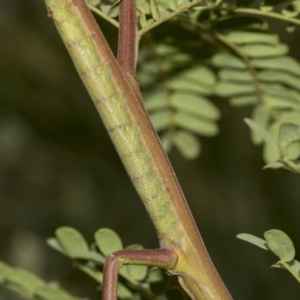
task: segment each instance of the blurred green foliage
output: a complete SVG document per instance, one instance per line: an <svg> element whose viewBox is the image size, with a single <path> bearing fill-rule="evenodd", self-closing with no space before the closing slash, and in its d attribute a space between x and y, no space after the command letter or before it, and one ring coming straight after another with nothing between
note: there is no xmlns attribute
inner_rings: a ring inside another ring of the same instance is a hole
<svg viewBox="0 0 300 300"><path fill-rule="evenodd" d="M43 1L30 0L26 1L11 0L0 2L0 219L0 259L15 267L24 268L40 276L49 282L60 282L62 287L81 298L98 299L100 292L92 280L70 265L70 261L50 249L44 241L52 235L56 228L65 225L77 228L90 242L95 231L101 227L109 227L117 231L126 245L138 242L148 248L158 247L153 227L122 166L95 110L72 64L51 20L47 18L47 12ZM178 153L176 149L171 151L170 158L181 183L209 251L216 266L235 299L252 299L293 300L300 294L298 285L285 271L271 272L267 267L273 262L270 257L238 241L235 237L238 232L247 232L258 235L269 228L279 228L288 233L294 243L296 250L300 248L298 213L300 209L299 188L299 179L291 173L283 171L262 171L261 149L255 148L250 140L249 130L242 120L252 112L247 108L233 108L224 100L214 102L223 113L219 123L221 134L213 139L201 139L202 149L201 157L193 161L186 161ZM177 25L167 24L154 32L158 37L176 30L176 39L180 40L186 38L186 32L175 29ZM101 21L101 25L114 50L117 34L115 28ZM298 44L292 41L300 33L296 30L293 34L284 33L283 39L290 40L292 53L300 53ZM0 299L11 300L20 299L6 289L0 288Z"/></svg>

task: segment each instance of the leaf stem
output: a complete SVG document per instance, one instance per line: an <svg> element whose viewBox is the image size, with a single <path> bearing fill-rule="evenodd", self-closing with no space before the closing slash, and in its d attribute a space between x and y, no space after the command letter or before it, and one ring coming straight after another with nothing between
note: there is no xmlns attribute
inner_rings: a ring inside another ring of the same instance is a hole
<svg viewBox="0 0 300 300"><path fill-rule="evenodd" d="M293 161L292 161L286 157L284 157L283 159L282 157L282 162L283 162L297 174L300 175L300 169L295 165Z"/></svg>
<svg viewBox="0 0 300 300"><path fill-rule="evenodd" d="M203 1L201 0L196 0L194 1L193 1L187 5L183 6L182 7L159 19L155 21L148 26L144 27L143 29L139 30L138 35L140 37L155 27L167 21L181 13L182 13L188 10ZM203 7L199 7L198 6L197 11L201 11L210 10L213 8L205 6Z"/></svg>
<svg viewBox="0 0 300 300"><path fill-rule="evenodd" d="M300 25L300 21L299 19L291 18L288 17L278 13L270 12L266 12L258 9L248 8L239 8L232 10L236 13L239 13L255 15L260 16L267 17L280 20L298 25Z"/></svg>
<svg viewBox="0 0 300 300"><path fill-rule="evenodd" d="M87 5L91 11L92 11L116 27L119 28L119 22L114 19L108 16L100 10L89 4L87 4Z"/></svg>
<svg viewBox="0 0 300 300"><path fill-rule="evenodd" d="M294 278L298 281L299 284L300 282L300 277L295 274L294 270L290 267L288 263L283 260L280 260L278 263L282 265L285 269L291 273Z"/></svg>

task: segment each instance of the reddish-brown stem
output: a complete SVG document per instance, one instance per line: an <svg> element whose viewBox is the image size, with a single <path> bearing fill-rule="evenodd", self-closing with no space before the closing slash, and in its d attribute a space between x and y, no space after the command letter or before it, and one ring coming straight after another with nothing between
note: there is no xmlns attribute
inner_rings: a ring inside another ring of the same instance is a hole
<svg viewBox="0 0 300 300"><path fill-rule="evenodd" d="M177 260L177 255L170 250L166 249L143 249L139 250L121 250L109 255L106 259L104 267L103 288L102 300L117 300L117 294L118 272L123 265L126 264L143 265L154 266L167 269L169 270L175 267Z"/></svg>
<svg viewBox="0 0 300 300"><path fill-rule="evenodd" d="M129 72L131 74L135 74L136 66L136 34L137 30L136 26L136 9L135 0L121 0L120 8L119 23L119 31L118 52L117 59L120 65L125 72Z"/></svg>

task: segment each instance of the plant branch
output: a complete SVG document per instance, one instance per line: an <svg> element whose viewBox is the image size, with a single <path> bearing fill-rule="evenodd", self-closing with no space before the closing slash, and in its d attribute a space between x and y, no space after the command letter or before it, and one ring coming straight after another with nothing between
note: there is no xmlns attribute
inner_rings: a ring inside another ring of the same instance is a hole
<svg viewBox="0 0 300 300"><path fill-rule="evenodd" d="M118 52L117 59L120 65L125 72L135 76L137 56L137 52L138 44L137 39L136 10L135 0L121 0L120 6L119 21L119 29Z"/></svg>
<svg viewBox="0 0 300 300"><path fill-rule="evenodd" d="M210 259L175 174L154 130L144 106L141 97L118 64L105 39L84 0L46 0L49 16L52 16L64 42L73 60L77 70L93 101L124 165L155 226L158 235L161 248L165 248L177 256L178 260L175 267L167 271L179 277L179 281L191 298L195 300L204 300L208 299L221 300L228 300L232 299L225 286L214 267Z"/></svg>
<svg viewBox="0 0 300 300"><path fill-rule="evenodd" d="M144 265L160 267L169 270L174 268L176 264L177 260L177 255L173 252L167 249L143 249L139 250L121 250L109 255L106 260L104 267L103 289L103 293L102 300L115 300L116 298L117 287L118 279L118 273L122 266L126 264Z"/></svg>

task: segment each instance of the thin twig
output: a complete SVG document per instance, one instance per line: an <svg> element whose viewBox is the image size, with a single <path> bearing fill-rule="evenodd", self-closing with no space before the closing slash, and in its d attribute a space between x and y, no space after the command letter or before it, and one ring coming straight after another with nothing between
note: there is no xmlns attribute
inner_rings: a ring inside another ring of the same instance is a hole
<svg viewBox="0 0 300 300"><path fill-rule="evenodd" d="M106 20L116 27L119 28L119 23L114 19L110 17L105 14L100 10L89 4L87 4L90 10L91 10L95 13L97 14L102 18Z"/></svg>
<svg viewBox="0 0 300 300"><path fill-rule="evenodd" d="M296 25L300 25L300 21L299 19L291 18L288 17L278 13L262 11L262 10L250 8L236 8L238 9L234 9L233 12L238 13L254 15L256 15L271 18L281 20L287 22L292 23Z"/></svg>

